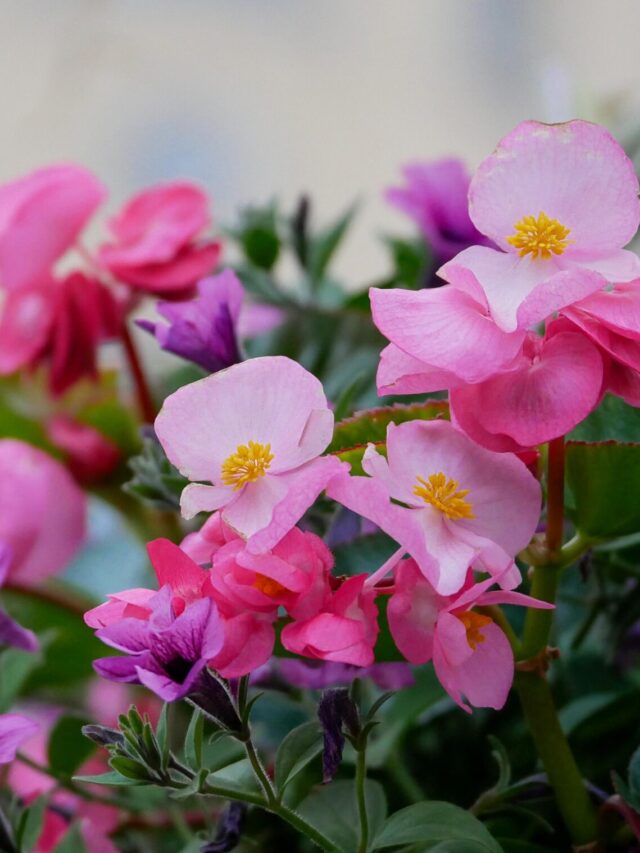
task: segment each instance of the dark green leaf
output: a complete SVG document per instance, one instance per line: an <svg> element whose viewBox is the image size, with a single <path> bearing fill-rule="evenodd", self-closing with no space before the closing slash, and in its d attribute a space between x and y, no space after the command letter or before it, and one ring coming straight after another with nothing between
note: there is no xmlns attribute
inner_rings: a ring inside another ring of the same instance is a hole
<svg viewBox="0 0 640 853"><path fill-rule="evenodd" d="M373 849L380 849L403 844L432 841L456 842L456 850L463 850L469 853L473 851L489 853L502 853L501 847L481 822L468 812L450 803L442 802L423 802L405 808L390 816L374 840Z"/></svg>
<svg viewBox="0 0 640 853"><path fill-rule="evenodd" d="M637 442L640 435L640 409L628 405L621 399L612 395L607 395L599 407L575 428L568 436L571 440L590 442L598 442L612 440L620 442Z"/></svg>
<svg viewBox="0 0 640 853"><path fill-rule="evenodd" d="M77 823L72 825L63 838L55 848L54 853L89 853L78 824Z"/></svg>
<svg viewBox="0 0 640 853"><path fill-rule="evenodd" d="M279 791L283 790L288 782L322 751L322 741L320 727L317 721L313 720L302 724L288 733L281 743L277 751L275 765L275 782Z"/></svg>
<svg viewBox="0 0 640 853"><path fill-rule="evenodd" d="M48 802L48 796L44 795L39 797L26 809L21 814L17 829L17 840L21 853L30 853L33 849L40 836L44 819L45 812Z"/></svg>
<svg viewBox="0 0 640 853"><path fill-rule="evenodd" d="M298 810L300 814L334 843L345 853L355 853L358 845L359 825L354 784L349 781L339 780L316 790L302 802ZM371 837L375 837L385 818L387 809L385 795L381 785L369 779L366 784L366 796L367 810L369 817Z"/></svg>
<svg viewBox="0 0 640 853"><path fill-rule="evenodd" d="M87 738L82 736L81 730L83 725L87 724L89 720L75 716L66 715L59 718L50 736L48 747L48 755L49 765L56 771L70 776L82 765L95 750L95 745Z"/></svg>
<svg viewBox="0 0 640 853"><path fill-rule="evenodd" d="M109 786L126 787L140 785L140 781L122 775L118 772L114 771L110 771L102 774L92 775L79 775L73 777L73 781L84 783Z"/></svg>
<svg viewBox="0 0 640 853"><path fill-rule="evenodd" d="M198 708L194 708L187 732L185 738L185 758L188 765L194 769L199 769L202 764L203 732L204 730L204 715Z"/></svg>

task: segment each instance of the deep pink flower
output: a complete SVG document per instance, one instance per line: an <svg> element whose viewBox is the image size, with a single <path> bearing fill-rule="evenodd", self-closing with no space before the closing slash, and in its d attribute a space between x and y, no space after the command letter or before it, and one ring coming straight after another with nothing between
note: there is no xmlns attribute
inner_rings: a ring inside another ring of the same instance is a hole
<svg viewBox="0 0 640 853"><path fill-rule="evenodd" d="M637 179L633 165L618 142L603 128L583 120L552 125L526 120L517 126L481 164L471 182L469 193L469 213L477 229L498 245L498 249L476 246L465 250L439 272L448 281L486 303L494 322L506 332L529 326L601 289L608 282L626 282L640 276L640 258L623 248L636 233L640 219Z"/></svg>
<svg viewBox="0 0 640 853"><path fill-rule="evenodd" d="M167 398L155 423L156 434L170 461L190 480L205 481L213 485L190 484L183 491L181 502L183 516L189 518L201 511L221 510L223 521L247 539L248 549L254 553L269 550L292 528L324 489L329 479L347 466L332 456L319 457L331 440L334 419L320 382L297 363L285 357L266 357L250 360L183 387Z"/></svg>
<svg viewBox="0 0 640 853"><path fill-rule="evenodd" d="M33 584L64 569L84 541L86 517L86 499L63 465L35 447L17 440L4 439L0 441L0 539L12 548L13 560L9 573L10 579L21 584Z"/></svg>
<svg viewBox="0 0 640 853"><path fill-rule="evenodd" d="M339 662L367 667L374 663L374 648L379 630L377 619L378 612L375 602L376 590L363 588L367 575L358 575L349 578L336 590L321 611L309 619L292 622L284 627L281 637L283 646L291 652L314 659Z"/></svg>
<svg viewBox="0 0 640 853"><path fill-rule="evenodd" d="M103 245L98 252L98 261L118 279L135 288L160 295L171 294L178 296L192 290L197 282L213 270L220 255L220 243L199 239L211 221L208 196L197 186L186 181L173 181L147 189L134 196L108 224L113 240Z"/></svg>
<svg viewBox="0 0 640 853"><path fill-rule="evenodd" d="M404 167L403 174L407 185L388 189L385 195L387 200L410 216L419 226L434 254L436 263L443 264L465 248L477 244L489 243L473 224L469 215L467 200L470 178L467 168L461 160L449 157L427 162L412 163Z"/></svg>
<svg viewBox="0 0 640 853"><path fill-rule="evenodd" d="M38 730L38 725L30 719L21 714L10 713L0 715L0 765L7 764L13 761L18 750L24 741L32 737Z"/></svg>
<svg viewBox="0 0 640 853"><path fill-rule="evenodd" d="M25 176L0 186L0 286L11 290L40 284L47 279L53 265L75 242L80 232L106 195L105 187L88 171L78 166L65 164L46 167L32 172Z"/></svg>
<svg viewBox="0 0 640 853"><path fill-rule="evenodd" d="M46 424L47 437L65 453L65 464L79 483L88 484L98 481L112 472L122 460L122 453L116 444L95 428L65 415L61 414L53 416Z"/></svg>
<svg viewBox="0 0 640 853"><path fill-rule="evenodd" d="M424 574L441 594L452 594L463 586L468 566L473 563L499 577L503 584L514 586L521 578L512 558L529 543L538 523L541 501L539 484L521 461L512 455L494 453L477 445L447 421L412 421L398 425L390 424L387 431L386 460L370 443L361 464L369 477L338 476L327 489L329 496L376 523L414 557Z"/></svg>
<svg viewBox="0 0 640 853"><path fill-rule="evenodd" d="M539 608L549 608L554 606L514 591L488 591L495 581L491 578L475 585L471 582L453 596L440 596L425 577L413 559L399 561L394 571L395 588L387 609L390 630L398 648L411 664L420 665L432 660L437 675L443 687L460 707L470 713L471 709L463 700L463 695L472 706L499 709L504 705L513 680L514 668L513 652L505 634L489 616L473 611L475 607L506 603Z"/></svg>

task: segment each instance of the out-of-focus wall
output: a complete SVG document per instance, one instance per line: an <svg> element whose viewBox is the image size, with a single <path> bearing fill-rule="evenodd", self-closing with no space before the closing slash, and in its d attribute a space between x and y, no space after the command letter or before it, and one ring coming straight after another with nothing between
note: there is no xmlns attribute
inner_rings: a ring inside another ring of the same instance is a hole
<svg viewBox="0 0 640 853"><path fill-rule="evenodd" d="M634 0L285 0L7 0L0 5L0 180L59 158L77 160L95 169L111 188L114 204L135 188L158 179L182 175L203 181L213 193L218 217L228 221L239 205L277 195L290 203L301 189L310 191L327 219L359 195L366 209L342 267L356 280L375 274L380 257L372 231L401 226L401 219L380 200L381 189L396 178L399 166L408 159L457 152L476 163L515 122L528 116L557 121L574 115L614 122L614 111L624 104L630 125L638 112L640 4Z"/></svg>

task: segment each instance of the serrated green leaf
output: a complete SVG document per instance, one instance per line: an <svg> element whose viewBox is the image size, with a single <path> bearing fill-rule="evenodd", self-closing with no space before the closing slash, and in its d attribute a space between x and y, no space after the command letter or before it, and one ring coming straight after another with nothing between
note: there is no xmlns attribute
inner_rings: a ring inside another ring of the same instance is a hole
<svg viewBox="0 0 640 853"><path fill-rule="evenodd" d="M358 845L359 823L354 785L351 781L339 780L317 789L301 803L298 809L300 814L334 843L345 853L355 853ZM376 781L367 779L365 793L370 826L370 836L375 838L384 821L387 809L386 798L382 786Z"/></svg>
<svg viewBox="0 0 640 853"><path fill-rule="evenodd" d="M51 733L48 745L48 758L49 764L55 771L70 776L82 765L95 750L95 746L93 742L82 736L81 727L87 724L90 720L73 715L64 715L58 719Z"/></svg>
<svg viewBox="0 0 640 853"><path fill-rule="evenodd" d="M579 531L585 535L597 539L611 538L634 533L640 530L640 502L633 497L640 494L640 444L620 444L613 442L590 444L571 441L566 444L566 476L575 507L574 521Z"/></svg>
<svg viewBox="0 0 640 853"><path fill-rule="evenodd" d="M322 738L319 723L314 720L302 724L288 733L279 746L276 754L275 769L275 781L278 789L281 793L290 781L322 751Z"/></svg>
<svg viewBox="0 0 640 853"><path fill-rule="evenodd" d="M418 420L431 420L439 418L449 419L448 404L444 401L434 401L424 403L400 404L372 409L357 413L351 418L342 421L336 425L333 438L328 451L334 453L340 453L357 447L366 447L367 443L385 443L387 428L390 423L400 424L407 421Z"/></svg>
<svg viewBox="0 0 640 853"><path fill-rule="evenodd" d="M419 842L456 842L456 850L475 851L479 853L502 853L501 846L480 821L468 812L450 803L433 801L420 803L404 808L390 816L375 838L372 846L374 850Z"/></svg>

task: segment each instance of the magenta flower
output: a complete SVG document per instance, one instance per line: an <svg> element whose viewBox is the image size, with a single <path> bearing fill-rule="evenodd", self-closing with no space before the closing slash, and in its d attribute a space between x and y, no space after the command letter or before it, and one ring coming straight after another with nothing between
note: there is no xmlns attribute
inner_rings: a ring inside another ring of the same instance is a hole
<svg viewBox="0 0 640 853"><path fill-rule="evenodd" d="M148 619L126 617L97 631L96 636L112 648L125 652L127 656L104 658L94 661L94 668L98 674L113 681L143 684L165 701L174 701L188 695L195 687L208 662L221 650L224 640L224 631L217 609L210 599L204 598L186 606L181 615L176 615L172 605L172 589L167 585L148 601L150 615Z"/></svg>
<svg viewBox="0 0 640 853"><path fill-rule="evenodd" d="M364 589L367 575L358 575L349 578L336 590L320 612L309 618L287 624L282 631L281 640L284 647L291 652L314 659L352 664L361 667L371 666L374 662L374 648L379 630L377 619L378 612L375 602L376 592L372 589Z"/></svg>
<svg viewBox="0 0 640 853"><path fill-rule="evenodd" d="M77 237L106 195L105 187L87 170L78 166L66 164L51 166L36 170L23 177L0 186L0 287L14 290L46 282L52 265L75 243Z"/></svg>
<svg viewBox="0 0 640 853"><path fill-rule="evenodd" d="M32 652L38 650L38 641L32 631L24 628L14 620L0 607L0 647L9 646ZM4 583L8 574L12 558L11 548L0 540L0 588Z"/></svg>
<svg viewBox="0 0 640 853"><path fill-rule="evenodd" d="M469 213L476 227L500 248L474 247L466 249L439 272L448 281L486 304L495 323L507 333L530 326L601 289L608 282L627 282L640 276L640 258L623 248L636 233L640 219L637 178L632 162L606 129L582 120L553 125L525 120L501 141L494 153L482 162L469 187Z"/></svg>
<svg viewBox="0 0 640 853"><path fill-rule="evenodd" d="M433 659L435 672L443 687L460 707L471 713L462 696L473 706L500 709L505 703L513 680L514 658L508 639L491 617L472 608L505 603L540 608L553 608L550 604L513 591L488 591L495 579L489 579L477 584L468 584L454 596L441 596L425 577L413 559L399 561L394 571L395 589L389 601L387 612L391 633L398 648L411 663L419 665Z"/></svg>
<svg viewBox="0 0 640 853"><path fill-rule="evenodd" d="M336 476L327 490L329 496L374 522L413 556L425 576L440 594L452 594L462 588L470 564L499 577L502 584L513 588L521 578L512 558L529 543L538 522L541 500L539 484L523 463L513 455L493 453L477 445L447 421L412 421L398 425L390 424L387 431L387 459L370 444L365 452L362 465L369 477Z"/></svg>
<svg viewBox="0 0 640 853"><path fill-rule="evenodd" d="M214 269L220 254L220 243L199 239L201 234L210 224L209 200L204 192L194 184L182 180L157 185L134 196L108 224L113 237L112 242L103 245L98 252L98 261L118 279L135 288L151 293L180 295L192 290L197 282Z"/></svg>
<svg viewBox="0 0 640 853"><path fill-rule="evenodd" d="M154 334L161 348L191 361L213 374L242 360L237 337L237 328L244 295L242 286L232 270L226 270L219 275L201 280L197 286L199 297L181 302L162 302L157 305L158 312L168 321L169 325L143 320L136 321L140 327Z"/></svg>
<svg viewBox="0 0 640 853"><path fill-rule="evenodd" d="M25 585L37 583L44 578L63 570L81 546L85 538L86 510L86 498L63 465L39 449L18 440L4 439L0 441L0 540L10 547L14 555L8 575L11 580Z"/></svg>
<svg viewBox="0 0 640 853"><path fill-rule="evenodd" d="M0 714L0 765L11 763L15 758L16 754L22 743L32 737L38 730L38 725L28 718L21 714L11 713L6 714Z"/></svg>
<svg viewBox="0 0 640 853"><path fill-rule="evenodd" d="M437 264L443 264L469 246L489 243L475 227L469 215L467 200L470 178L467 168L461 160L454 158L444 158L436 161L409 164L402 170L407 185L388 189L385 195L387 200L408 215L418 224L434 254Z"/></svg>
<svg viewBox="0 0 640 853"><path fill-rule="evenodd" d="M184 489L181 501L183 517L189 518L201 511L221 510L223 521L246 539L249 550L254 553L269 550L293 527L324 489L331 478L347 467L333 456L319 457L331 440L334 419L319 381L296 362L284 357L264 357L248 361L181 388L166 399L155 423L156 434L170 461L190 480L205 481L211 485L192 483Z"/></svg>

